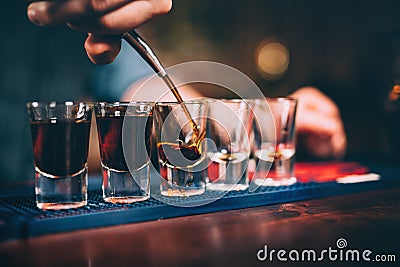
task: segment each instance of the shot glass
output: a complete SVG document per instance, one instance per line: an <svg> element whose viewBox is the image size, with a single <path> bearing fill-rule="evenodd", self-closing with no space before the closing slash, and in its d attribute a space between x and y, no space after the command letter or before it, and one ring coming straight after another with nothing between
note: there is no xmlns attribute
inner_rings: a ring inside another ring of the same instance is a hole
<svg viewBox="0 0 400 267"><path fill-rule="evenodd" d="M149 198L150 192L150 160L149 153L153 121L153 111L154 103L146 102L115 102L111 103L103 102L94 103L101 159L103 182L102 187L104 201L112 203L131 203L145 200Z"/></svg>
<svg viewBox="0 0 400 267"><path fill-rule="evenodd" d="M224 191L237 190L247 190L249 183L247 169L250 151L249 136L252 120L251 103L246 100L213 100L209 101L208 106L207 134L208 144L208 157L209 161L207 190L220 190Z"/></svg>
<svg viewBox="0 0 400 267"><path fill-rule="evenodd" d="M205 129L207 107L207 103L203 101L196 101L194 102L185 102L181 104L169 102L157 103L155 107L155 126L156 132L158 157L159 161L160 187L161 194L165 196L177 196L184 197L202 194L205 190L205 180L207 175L206 158L206 149L207 147L203 141Z"/></svg>
<svg viewBox="0 0 400 267"><path fill-rule="evenodd" d="M87 162L91 116L93 107L92 104L77 102L68 102L62 103L51 102L47 103L33 102L27 103L27 107L30 123L33 147L35 172L35 190L37 207L41 209L55 210L81 207L87 204Z"/></svg>
<svg viewBox="0 0 400 267"><path fill-rule="evenodd" d="M297 105L297 100L289 97L272 98L260 99L255 101L254 112L253 135L254 133L253 151L256 167L252 178L256 185L265 186L287 186L296 183L296 179L294 176L294 169L296 149L295 128L295 121Z"/></svg>

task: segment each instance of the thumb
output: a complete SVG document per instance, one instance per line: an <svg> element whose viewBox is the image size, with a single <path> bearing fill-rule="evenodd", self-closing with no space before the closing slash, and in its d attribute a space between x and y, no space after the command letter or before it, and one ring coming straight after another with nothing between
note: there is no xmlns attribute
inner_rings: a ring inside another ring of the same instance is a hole
<svg viewBox="0 0 400 267"><path fill-rule="evenodd" d="M110 35L100 35L89 33L84 46L88 56L91 61L96 64L107 64L113 62L117 56L121 48L121 41L120 36Z"/></svg>

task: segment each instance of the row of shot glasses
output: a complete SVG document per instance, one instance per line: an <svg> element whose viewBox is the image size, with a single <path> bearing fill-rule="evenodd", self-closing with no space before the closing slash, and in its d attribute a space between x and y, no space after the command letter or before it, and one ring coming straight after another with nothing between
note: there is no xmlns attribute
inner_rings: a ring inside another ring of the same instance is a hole
<svg viewBox="0 0 400 267"><path fill-rule="evenodd" d="M201 99L182 103L166 102L103 102L89 103L77 102L51 103L32 102L27 104L32 136L35 171L35 190L37 206L42 209L63 209L80 207L87 204L87 193L88 175L87 164L91 118L94 110L96 120L102 168L102 185L104 201L114 203L131 203L147 200L150 196L151 179L156 180L160 192L151 192L167 197L188 197L202 194L208 190L222 192L238 190L248 190L250 184L257 186L273 186L290 185L296 182L294 175L295 149L295 121L297 100L286 97L250 100L242 99Z"/></svg>

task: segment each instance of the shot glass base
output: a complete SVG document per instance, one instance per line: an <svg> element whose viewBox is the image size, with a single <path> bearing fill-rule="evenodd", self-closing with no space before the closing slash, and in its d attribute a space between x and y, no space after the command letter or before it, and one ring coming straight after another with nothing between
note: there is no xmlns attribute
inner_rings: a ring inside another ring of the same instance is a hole
<svg viewBox="0 0 400 267"><path fill-rule="evenodd" d="M191 196L200 195L204 193L205 192L205 188L202 188L198 189L193 189L185 190L175 189L171 189L161 190L161 195L171 197L187 197Z"/></svg>
<svg viewBox="0 0 400 267"><path fill-rule="evenodd" d="M84 206L87 204L87 169L86 167L76 174L62 177L55 177L42 172L37 169L35 176L35 182L36 204L38 208L46 210L56 210L76 208Z"/></svg>
<svg viewBox="0 0 400 267"><path fill-rule="evenodd" d="M259 186L289 186L294 184L298 181L297 180L295 177L291 177L291 178L284 179L268 178L254 178L254 183Z"/></svg>
<svg viewBox="0 0 400 267"><path fill-rule="evenodd" d="M47 210L55 210L70 209L82 207L86 205L87 205L87 201L84 201L80 202L62 203L44 203L38 202L36 203L38 208L40 209Z"/></svg>
<svg viewBox="0 0 400 267"><path fill-rule="evenodd" d="M130 197L128 196L126 197L105 197L104 200L106 202L116 204L129 204L142 201L149 199L149 196L134 196Z"/></svg>
<svg viewBox="0 0 400 267"><path fill-rule="evenodd" d="M248 189L250 185L246 184L230 184L214 183L210 183L208 184L207 185L207 190L216 191L243 191Z"/></svg>
<svg viewBox="0 0 400 267"><path fill-rule="evenodd" d="M161 195L169 197L186 197L198 195L205 193L205 185L206 169L191 172L183 170L177 168L173 168L161 166L160 171L165 174L161 176L160 185L160 191Z"/></svg>
<svg viewBox="0 0 400 267"><path fill-rule="evenodd" d="M142 168L132 172L126 171L117 171L103 167L103 198L105 202L114 203L127 204L147 200L149 197L149 166L147 165Z"/></svg>

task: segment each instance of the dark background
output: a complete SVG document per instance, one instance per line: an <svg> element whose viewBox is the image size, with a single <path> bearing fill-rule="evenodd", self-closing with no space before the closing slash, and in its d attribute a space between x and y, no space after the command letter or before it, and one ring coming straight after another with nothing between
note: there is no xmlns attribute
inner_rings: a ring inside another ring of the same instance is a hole
<svg viewBox="0 0 400 267"><path fill-rule="evenodd" d="M318 87L335 101L341 110L348 136L348 157L353 159L370 158L380 160L390 156L390 144L386 136L387 126L385 104L391 86L396 78L396 69L399 64L400 46L400 24L399 19L400 1L378 0L361 1L271 0L234 1L230 0L207 0L197 1L175 0L171 13L143 26L139 30L152 46L166 66L188 61L201 60L217 61L235 67L251 77L267 95L286 95L303 85L312 85ZM23 0L2 3L0 22L1 31L0 112L0 181L32 179L33 170L31 143L25 103L34 100L104 100L93 85L99 70L104 70L103 66L95 66L87 59L83 46L85 34L75 32L64 26L43 28L30 24L26 16L26 7ZM276 80L266 80L258 73L255 58L257 48L262 41L271 37L277 38L286 45L290 55L289 68L284 76ZM206 94L217 96L225 96L221 93L202 88Z"/></svg>

